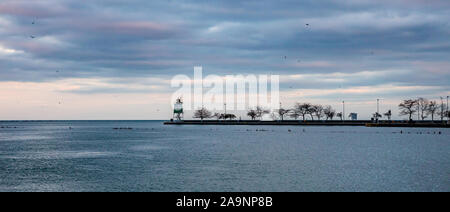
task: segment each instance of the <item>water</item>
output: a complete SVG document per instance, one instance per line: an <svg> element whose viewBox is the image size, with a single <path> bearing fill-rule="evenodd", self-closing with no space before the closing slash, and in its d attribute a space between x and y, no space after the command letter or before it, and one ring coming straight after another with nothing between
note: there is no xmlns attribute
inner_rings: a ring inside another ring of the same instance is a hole
<svg viewBox="0 0 450 212"><path fill-rule="evenodd" d="M345 127L260 126L165 126L159 121L47 121L43 122L0 122L0 191L450 191L450 129L424 129ZM121 127L134 129L114 130Z"/></svg>

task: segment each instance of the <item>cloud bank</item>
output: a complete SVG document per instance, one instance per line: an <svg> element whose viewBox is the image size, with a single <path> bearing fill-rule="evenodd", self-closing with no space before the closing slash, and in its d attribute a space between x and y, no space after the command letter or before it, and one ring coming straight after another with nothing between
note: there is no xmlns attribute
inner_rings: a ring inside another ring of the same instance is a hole
<svg viewBox="0 0 450 212"><path fill-rule="evenodd" d="M38 1L24 0L5 0L0 3L0 79L2 102L10 102L1 106L0 119L28 119L43 118L33 113L23 115L15 106L12 93L27 102L29 109L39 107L33 104L42 96L53 94L55 98L71 96L82 101L76 105L83 105L97 95L127 95L139 101L147 101L149 108L143 119L162 118L171 114L160 115L145 95L168 96L173 90L170 86L170 78L178 74L192 75L193 66L202 65L206 74L280 74L282 81L280 88L290 98L282 100L288 105L298 101L324 102L338 106L343 98L355 104L367 104L367 108L361 107L361 113L368 117L372 111L374 99L379 98L391 99L386 107L394 109L401 99L422 96L433 99L449 95L450 65L450 2L443 0L424 1L420 0L383 0L379 1L357 0L334 1L330 0L280 1L257 0L245 1L227 1L183 0L155 1L131 0L126 2L117 0L105 1L47 0ZM83 111L101 111L101 103L94 105L80 106L53 117L59 119L82 117ZM31 85L42 89L41 94L29 95L29 91L7 87L12 84L22 88ZM115 112L99 114L96 118L114 119ZM159 98L160 107L170 107L168 98ZM125 113L131 117L140 117L136 114Z"/></svg>

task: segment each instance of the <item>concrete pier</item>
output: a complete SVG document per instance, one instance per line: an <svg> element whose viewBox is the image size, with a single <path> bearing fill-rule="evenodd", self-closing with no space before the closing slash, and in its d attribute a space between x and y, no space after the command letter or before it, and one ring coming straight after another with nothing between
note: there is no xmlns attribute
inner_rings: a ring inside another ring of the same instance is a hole
<svg viewBox="0 0 450 212"><path fill-rule="evenodd" d="M321 120L314 120L316 121L308 120L305 121L301 120L269 121L251 120L185 120L180 121L167 121L163 123L166 125L288 125L311 126L355 126L378 127L418 127L441 128L446 128L450 127L450 125L443 123L434 123L430 121L421 121L417 122L409 123L405 121L379 121L378 123L374 123L370 120L348 120L344 121L336 120L329 121Z"/></svg>

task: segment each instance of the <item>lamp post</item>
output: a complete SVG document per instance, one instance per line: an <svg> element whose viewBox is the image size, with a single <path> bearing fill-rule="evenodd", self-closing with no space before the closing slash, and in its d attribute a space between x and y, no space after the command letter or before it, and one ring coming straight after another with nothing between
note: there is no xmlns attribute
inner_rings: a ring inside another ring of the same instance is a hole
<svg viewBox="0 0 450 212"><path fill-rule="evenodd" d="M443 101L443 97L440 97L441 101L441 122L443 122L444 118L444 108Z"/></svg>
<svg viewBox="0 0 450 212"><path fill-rule="evenodd" d="M378 124L379 109L379 100L381 99L377 99L377 111L376 115L375 119L376 117L376 121Z"/></svg>
<svg viewBox="0 0 450 212"><path fill-rule="evenodd" d="M224 116L226 116L227 112L226 111L227 107L226 109L226 103L224 103L224 114L225 112Z"/></svg>
<svg viewBox="0 0 450 212"><path fill-rule="evenodd" d="M449 96L447 96L447 101L446 110L447 122L448 122L450 117L449 113L448 104Z"/></svg>
<svg viewBox="0 0 450 212"><path fill-rule="evenodd" d="M345 101L342 101L343 107L343 115L342 113L343 119L341 120L345 121Z"/></svg>
<svg viewBox="0 0 450 212"><path fill-rule="evenodd" d="M379 100L381 99L377 99L377 114L379 114Z"/></svg>

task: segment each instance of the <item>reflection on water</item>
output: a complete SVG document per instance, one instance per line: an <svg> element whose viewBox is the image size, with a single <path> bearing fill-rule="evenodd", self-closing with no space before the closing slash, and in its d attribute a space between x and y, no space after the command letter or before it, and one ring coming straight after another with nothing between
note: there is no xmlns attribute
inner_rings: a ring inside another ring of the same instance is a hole
<svg viewBox="0 0 450 212"><path fill-rule="evenodd" d="M450 191L450 160L450 129L374 128L357 127L293 126L165 126L159 121L55 121L51 122L0 122L0 126L10 126L0 129L0 191ZM114 128L133 128L130 130L115 130Z"/></svg>

